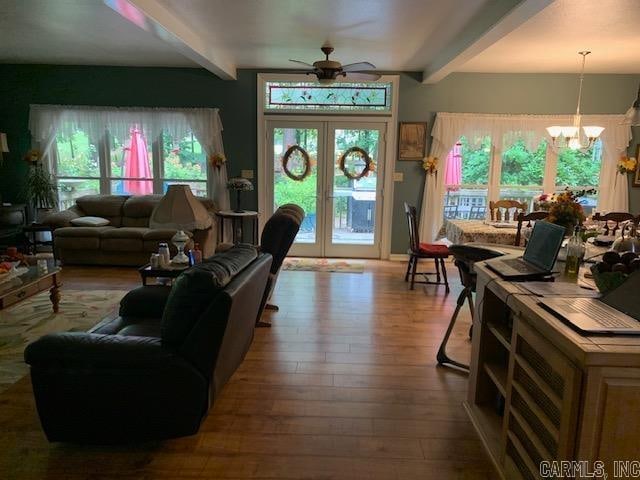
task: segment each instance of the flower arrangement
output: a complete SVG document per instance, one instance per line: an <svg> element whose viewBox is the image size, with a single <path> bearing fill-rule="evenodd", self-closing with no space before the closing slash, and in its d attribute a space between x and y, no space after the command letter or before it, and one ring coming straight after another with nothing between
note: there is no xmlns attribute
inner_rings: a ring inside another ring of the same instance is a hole
<svg viewBox="0 0 640 480"><path fill-rule="evenodd" d="M38 163L41 157L41 152L37 149L32 149L28 151L27 151L24 157L23 156L24 161L31 165L34 165Z"/></svg>
<svg viewBox="0 0 640 480"><path fill-rule="evenodd" d="M213 167L220 169L222 165L226 163L226 158L223 154L219 153L215 153L209 156L209 164Z"/></svg>
<svg viewBox="0 0 640 480"><path fill-rule="evenodd" d="M618 161L617 165L617 169L620 174L634 173L636 169L637 163L636 158L632 157L627 157L623 155Z"/></svg>
<svg viewBox="0 0 640 480"><path fill-rule="evenodd" d="M540 195L533 198L533 211L549 211L552 205L556 200L556 193L544 193Z"/></svg>
<svg viewBox="0 0 640 480"><path fill-rule="evenodd" d="M571 233L575 226L582 224L586 217L582 206L578 199L588 194L592 194L597 191L594 189L575 191L571 191L568 187L564 191L556 195L552 203L550 202L548 221L566 228L567 233Z"/></svg>
<svg viewBox="0 0 640 480"><path fill-rule="evenodd" d="M433 174L437 172L437 168L438 158L433 156L429 156L424 158L422 163L422 167L429 175Z"/></svg>

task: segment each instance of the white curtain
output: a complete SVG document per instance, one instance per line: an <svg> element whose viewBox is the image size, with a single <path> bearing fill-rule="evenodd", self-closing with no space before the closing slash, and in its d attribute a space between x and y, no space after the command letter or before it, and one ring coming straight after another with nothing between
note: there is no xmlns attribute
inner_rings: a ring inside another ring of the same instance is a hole
<svg viewBox="0 0 640 480"><path fill-rule="evenodd" d="M137 125L148 138L154 138L162 131L174 138L182 138L192 131L209 157L215 153L224 154L222 138L222 126L218 109L206 108L157 108L111 107L56 105L30 105L29 127L35 147L39 148L42 156L45 160L45 168L53 172L50 152L58 133L70 135L80 128L96 143L108 130L110 134L122 140L129 137L131 125ZM226 187L226 165L222 165L220 169L213 167L207 161L209 178L208 194L217 204L220 209L228 209L230 204L228 191Z"/></svg>
<svg viewBox="0 0 640 480"><path fill-rule="evenodd" d="M209 158L211 158L215 155L220 155L224 156L224 148L222 138L222 126L217 109L193 109L186 112L186 116L191 129ZM226 185L228 177L226 163L221 164L220 166L213 166L208 161L209 183L208 190L210 196L216 203L220 210L228 210L230 206L229 192Z"/></svg>
<svg viewBox="0 0 640 480"><path fill-rule="evenodd" d="M528 150L534 151L543 139L547 140L551 148L547 156L558 155L546 130L547 126L572 124L573 115L517 115L454 113L437 113L432 132L432 141L430 155L439 158L438 175L426 175L420 224L420 238L427 242L435 240L442 225L444 198L444 167L442 163L457 141L463 136L468 140L472 148L480 148L484 137L490 136L493 147L498 154L518 140L523 140ZM582 125L598 125L605 128L601 136L603 148L600 184L608 187L599 189L598 211L628 211L628 186L626 175L618 178L616 165L620 155L624 153L631 139L631 126L621 124L625 115L582 115ZM495 197L499 180L493 172L489 172L490 189Z"/></svg>

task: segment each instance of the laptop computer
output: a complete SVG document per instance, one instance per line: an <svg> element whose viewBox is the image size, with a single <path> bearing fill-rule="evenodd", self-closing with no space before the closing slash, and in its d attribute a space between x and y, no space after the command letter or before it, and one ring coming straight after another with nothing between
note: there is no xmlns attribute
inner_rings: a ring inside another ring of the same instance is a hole
<svg viewBox="0 0 640 480"><path fill-rule="evenodd" d="M636 271L625 283L610 291L601 298L572 298L560 297L544 298L540 300L541 305L583 332L594 333L640 334L640 303L637 297L640 286L640 273Z"/></svg>
<svg viewBox="0 0 640 480"><path fill-rule="evenodd" d="M538 279L550 275L565 235L565 228L548 222L539 221L535 224L523 256L518 258L492 260L485 265L503 278L513 280L523 280Z"/></svg>

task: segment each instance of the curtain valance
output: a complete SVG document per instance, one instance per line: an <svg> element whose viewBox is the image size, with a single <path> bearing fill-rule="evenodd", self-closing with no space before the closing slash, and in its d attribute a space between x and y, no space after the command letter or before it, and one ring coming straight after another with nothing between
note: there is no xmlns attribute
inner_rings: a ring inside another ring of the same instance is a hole
<svg viewBox="0 0 640 480"><path fill-rule="evenodd" d="M222 151L221 136L222 126L217 108L187 108L183 109L163 108L117 107L53 105L30 105L29 126L33 139L38 142L43 142L54 134L70 135L80 128L93 140L97 140L108 130L111 134L120 139L128 138L130 129L133 125L137 125L148 137L154 136L162 130L175 138L182 137L195 130L194 125L206 125L214 131L218 145L214 147L217 151Z"/></svg>
<svg viewBox="0 0 640 480"><path fill-rule="evenodd" d="M494 147L500 149L506 146L510 146L518 140L523 140L527 148L531 151L535 151L542 140L546 140L555 149L546 128L552 125L571 125L573 121L573 115L528 115L453 113L442 112L437 114L432 131L432 137L437 141L446 143L452 135L456 137L454 142L464 135L473 148L480 148L483 137L490 136ZM600 138L605 143L618 150L626 149L632 137L630 125L623 125L624 115L614 114L603 114L601 115L582 115L582 125L597 125L605 128ZM447 145L447 151L454 146Z"/></svg>

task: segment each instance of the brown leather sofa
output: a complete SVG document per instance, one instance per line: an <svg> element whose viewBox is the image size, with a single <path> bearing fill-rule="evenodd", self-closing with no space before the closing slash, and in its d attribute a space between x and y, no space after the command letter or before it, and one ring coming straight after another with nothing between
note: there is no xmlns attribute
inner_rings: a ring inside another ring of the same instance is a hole
<svg viewBox="0 0 640 480"><path fill-rule="evenodd" d="M48 215L42 222L52 227L58 259L67 264L140 266L148 262L151 253L158 251L159 242L168 242L173 255L176 251L170 241L176 231L175 229L149 229L149 219L154 209L161 199L163 195L145 195L139 196L117 195L89 195L76 199L76 205L66 210ZM188 232L194 241L199 243L205 258L214 254L217 235L216 209L212 200L204 198L198 198L210 213L213 223L211 229ZM87 216L100 217L110 221L107 226L73 226L72 220Z"/></svg>
<svg viewBox="0 0 640 480"><path fill-rule="evenodd" d="M31 376L37 408L44 431L50 441L105 444L161 439L194 434L224 385L241 363L253 339L255 319L258 315L272 260L271 255L257 252L255 246L238 245L187 270L179 276L173 287L151 286L136 288L122 299L119 318L104 321L88 333L70 332L47 335L32 343L25 349L25 360L31 367Z"/></svg>

